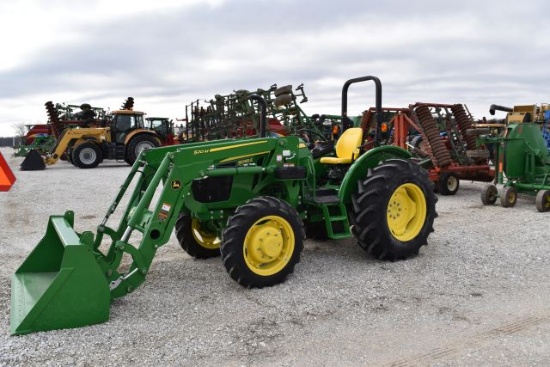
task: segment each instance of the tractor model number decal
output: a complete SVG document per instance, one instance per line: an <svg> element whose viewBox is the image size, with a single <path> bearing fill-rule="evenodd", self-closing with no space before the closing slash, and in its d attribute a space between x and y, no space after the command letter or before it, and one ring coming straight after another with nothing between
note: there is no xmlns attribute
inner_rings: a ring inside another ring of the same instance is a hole
<svg viewBox="0 0 550 367"><path fill-rule="evenodd" d="M171 208L171 205L167 203L163 203L160 211L158 214L158 220L163 221L167 219L169 212Z"/></svg>
<svg viewBox="0 0 550 367"><path fill-rule="evenodd" d="M249 159L244 159L237 162L237 163L238 166L242 166L250 164L252 164L254 160L252 159L254 158L247 158Z"/></svg>
<svg viewBox="0 0 550 367"><path fill-rule="evenodd" d="M208 153L211 151L208 149L197 149L193 151L193 155L204 154Z"/></svg>

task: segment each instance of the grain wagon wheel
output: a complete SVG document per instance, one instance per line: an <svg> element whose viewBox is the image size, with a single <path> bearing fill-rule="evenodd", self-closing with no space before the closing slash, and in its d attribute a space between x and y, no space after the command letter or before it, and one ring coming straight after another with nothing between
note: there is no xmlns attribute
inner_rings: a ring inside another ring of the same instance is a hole
<svg viewBox="0 0 550 367"><path fill-rule="evenodd" d="M550 190L539 190L537 193L535 201L536 207L539 212L545 212L550 210Z"/></svg>
<svg viewBox="0 0 550 367"><path fill-rule="evenodd" d="M443 172L440 176L437 182L437 188L439 193L444 196L453 195L458 191L460 185L460 181L458 175L453 172Z"/></svg>
<svg viewBox="0 0 550 367"><path fill-rule="evenodd" d="M498 191L495 185L491 184L485 186L482 190L481 195L481 200L484 205L490 205L495 204L496 201L498 197Z"/></svg>
<svg viewBox="0 0 550 367"><path fill-rule="evenodd" d="M504 207L514 207L517 201L517 191L515 187L509 186L510 187L505 187L502 191L500 196L501 204Z"/></svg>

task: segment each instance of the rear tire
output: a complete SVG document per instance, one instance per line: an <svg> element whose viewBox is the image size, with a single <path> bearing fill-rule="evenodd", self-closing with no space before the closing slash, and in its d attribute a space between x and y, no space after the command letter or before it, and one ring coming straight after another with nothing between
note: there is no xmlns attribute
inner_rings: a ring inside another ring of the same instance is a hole
<svg viewBox="0 0 550 367"><path fill-rule="evenodd" d="M435 205L436 200L432 184L428 177L427 172L416 164L407 160L391 159L369 171L366 178L358 182L358 192L352 196L352 221L354 225L352 230L361 248L378 259L394 261L417 255L421 246L426 245L429 234L434 231L433 223L436 216Z"/></svg>
<svg viewBox="0 0 550 367"><path fill-rule="evenodd" d="M303 242L305 235L302 221L295 209L286 202L273 197L263 196L250 200L238 208L232 216L228 219L227 226L223 233L221 248L222 260L231 278L243 286L260 288L277 284L283 282L289 274L293 272L295 266L300 260L300 255L303 249Z"/></svg>
<svg viewBox="0 0 550 367"><path fill-rule="evenodd" d="M71 163L80 168L87 169L91 168L95 168L99 164L102 159L102 153L100 148L94 143L90 142L86 142L79 145L74 149L71 155Z"/></svg>
<svg viewBox="0 0 550 367"><path fill-rule="evenodd" d="M175 227L176 236L180 245L184 251L192 257L199 259L205 259L220 256L220 240L217 236L206 229L204 223L202 223L196 219L192 219L188 213L181 213L178 218Z"/></svg>
<svg viewBox="0 0 550 367"><path fill-rule="evenodd" d="M129 141L126 151L126 157L125 161L131 165L134 163L139 155L143 150L152 149L160 146L159 140L149 135L138 135L133 138Z"/></svg>

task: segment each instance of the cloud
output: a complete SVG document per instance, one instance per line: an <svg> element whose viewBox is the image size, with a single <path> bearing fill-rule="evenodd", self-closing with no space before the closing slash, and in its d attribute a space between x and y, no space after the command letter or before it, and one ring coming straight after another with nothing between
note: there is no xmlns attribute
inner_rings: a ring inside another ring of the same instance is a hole
<svg viewBox="0 0 550 367"><path fill-rule="evenodd" d="M129 95L136 97L136 106L151 114L181 117L187 104L196 99L208 99L217 94L226 94L238 89L268 88L272 84L304 84L310 100L303 108L309 113L339 113L341 85L348 79L365 75L376 75L383 81L384 105L405 106L418 100L443 103L467 103L476 117L485 116L491 103L508 105L544 102L545 87L550 77L545 65L550 41L545 36L550 28L543 17L545 5L544 1L461 1L443 2L431 0L406 1L392 0L370 4L363 1L343 0L336 2L269 0L129 2L89 1L60 1L44 2L24 0L0 6L0 32L11 35L6 42L9 56L0 61L0 135L11 134L11 123L21 121L45 121L44 101L83 103L115 108ZM350 91L350 112L358 113L374 104L373 86L355 86Z"/></svg>

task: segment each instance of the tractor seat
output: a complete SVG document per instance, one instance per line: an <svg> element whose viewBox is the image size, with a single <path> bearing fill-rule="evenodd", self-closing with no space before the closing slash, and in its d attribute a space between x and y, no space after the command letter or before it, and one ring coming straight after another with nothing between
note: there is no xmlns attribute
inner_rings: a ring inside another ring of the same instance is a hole
<svg viewBox="0 0 550 367"><path fill-rule="evenodd" d="M320 162L324 164L351 164L359 156L363 138L363 133L362 128L358 127L354 128L349 128L345 130L338 140L335 147L336 157L321 157Z"/></svg>

